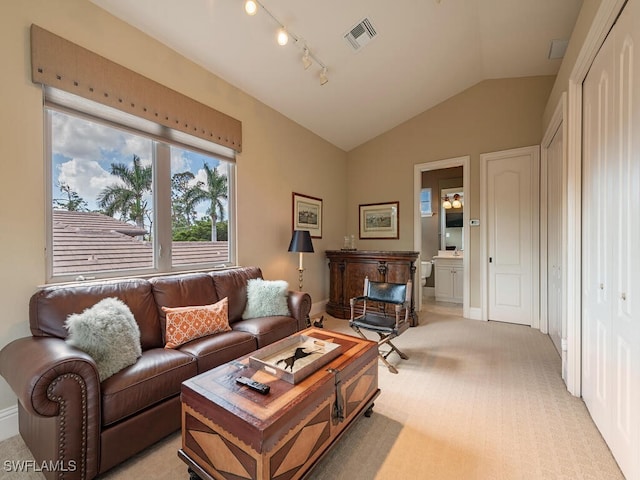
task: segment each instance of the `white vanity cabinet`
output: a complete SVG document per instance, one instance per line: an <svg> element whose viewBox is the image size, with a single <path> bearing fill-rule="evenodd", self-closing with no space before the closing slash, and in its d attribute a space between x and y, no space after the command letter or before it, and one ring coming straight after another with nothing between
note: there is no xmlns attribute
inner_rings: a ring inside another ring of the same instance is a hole
<svg viewBox="0 0 640 480"><path fill-rule="evenodd" d="M463 257L450 256L444 257L436 256L434 259L435 285L435 293L436 301L441 301L457 303L463 303L463 292L464 276Z"/></svg>

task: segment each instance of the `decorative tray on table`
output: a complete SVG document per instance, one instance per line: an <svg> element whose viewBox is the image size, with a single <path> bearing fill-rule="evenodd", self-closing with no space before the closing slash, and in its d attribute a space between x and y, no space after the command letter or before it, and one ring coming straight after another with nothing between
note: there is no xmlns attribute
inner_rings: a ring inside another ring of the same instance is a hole
<svg viewBox="0 0 640 480"><path fill-rule="evenodd" d="M341 354L341 345L327 340L322 340L304 335L294 335L280 342L264 347L249 358L250 366L258 370L264 371L290 383L295 384L299 382L316 371L321 367Z"/></svg>

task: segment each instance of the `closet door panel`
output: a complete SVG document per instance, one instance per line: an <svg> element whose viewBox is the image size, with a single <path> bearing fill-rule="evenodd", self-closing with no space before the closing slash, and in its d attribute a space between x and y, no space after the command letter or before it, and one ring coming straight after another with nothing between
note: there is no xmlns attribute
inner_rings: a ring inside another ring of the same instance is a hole
<svg viewBox="0 0 640 480"><path fill-rule="evenodd" d="M583 86L584 141L583 150L583 397L592 417L610 448L626 478L640 478L640 377L640 221L640 90L640 0L629 0L597 56Z"/></svg>
<svg viewBox="0 0 640 480"><path fill-rule="evenodd" d="M616 66L616 94L617 124L615 140L618 146L615 169L619 206L617 210L617 236L614 250L615 280L616 289L613 301L612 355L610 359L612 371L616 373L613 384L612 424L611 447L621 468L628 478L638 478L640 471L638 452L640 441L640 415L637 410L640 400L640 301L639 291L640 255L638 251L640 208L640 143L638 133L640 126L640 100L638 84L640 80L640 3L636 0L629 3L618 22L614 39Z"/></svg>
<svg viewBox="0 0 640 480"><path fill-rule="evenodd" d="M611 263L612 257L611 238L616 238L610 233L612 216L610 209L614 177L608 167L611 158L615 158L610 139L614 117L614 78L613 45L605 43L593 64L584 85L584 150L585 154L584 163L585 172L583 190L584 205L583 232L583 303L583 397L597 426L606 438L609 427L609 405L610 378L607 359L610 355L611 307L610 301L612 284L611 279Z"/></svg>

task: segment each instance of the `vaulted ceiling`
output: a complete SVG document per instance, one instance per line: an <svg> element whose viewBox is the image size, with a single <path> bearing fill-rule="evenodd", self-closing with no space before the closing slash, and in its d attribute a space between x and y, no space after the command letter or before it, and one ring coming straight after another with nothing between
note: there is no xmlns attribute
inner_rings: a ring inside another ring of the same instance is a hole
<svg viewBox="0 0 640 480"><path fill-rule="evenodd" d="M548 58L552 40L569 40L583 0L262 0L255 16L245 14L244 0L91 0L97 5L151 36L335 145L348 151L485 79L557 74L561 60ZM356 50L344 37L366 17L376 32L370 40L369 32L353 37L360 47ZM281 23L290 33L289 43L283 47L276 44L275 35ZM302 59L305 44L312 54L312 65L305 70ZM327 67L328 82L320 86L320 63Z"/></svg>

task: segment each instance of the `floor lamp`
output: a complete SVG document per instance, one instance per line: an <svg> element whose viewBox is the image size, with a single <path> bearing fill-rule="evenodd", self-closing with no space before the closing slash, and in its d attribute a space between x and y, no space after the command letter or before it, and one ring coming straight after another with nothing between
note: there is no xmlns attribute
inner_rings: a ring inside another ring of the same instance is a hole
<svg viewBox="0 0 640 480"><path fill-rule="evenodd" d="M303 253L313 253L314 251L311 239L310 232L305 230L294 230L288 250L290 252L295 252L299 253L299 290L302 291L303 285Z"/></svg>

